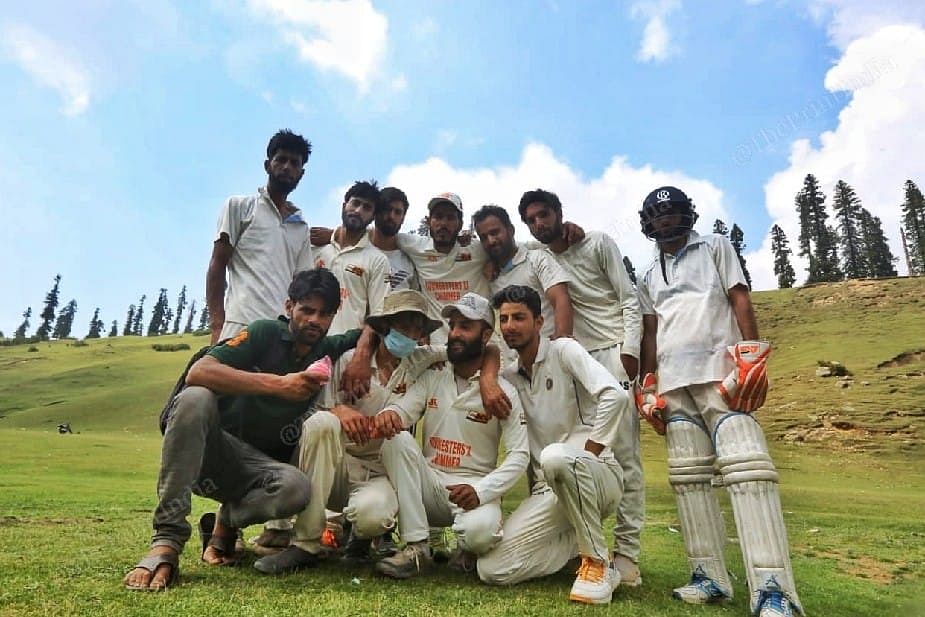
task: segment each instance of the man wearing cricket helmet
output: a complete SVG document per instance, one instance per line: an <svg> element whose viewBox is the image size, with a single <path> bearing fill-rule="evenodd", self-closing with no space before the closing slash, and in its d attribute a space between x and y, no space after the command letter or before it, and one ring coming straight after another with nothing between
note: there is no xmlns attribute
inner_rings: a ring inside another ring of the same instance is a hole
<svg viewBox="0 0 925 617"><path fill-rule="evenodd" d="M718 467L731 498L749 587L751 613L760 617L786 617L803 613L794 581L778 489L778 475L769 454L764 435L752 413L763 404L768 387L766 362L771 346L760 339L747 285L735 251L725 235L701 236L692 229L697 217L692 201L679 189L667 185L649 193L639 214L643 233L658 244L659 255L639 279L639 295L643 316L640 379L635 396L641 416L667 437L669 481L675 493L691 574L690 581L672 592L675 599L694 604L716 603L732 597L732 586L722 553L726 535L717 499L710 485L715 463Z"/></svg>

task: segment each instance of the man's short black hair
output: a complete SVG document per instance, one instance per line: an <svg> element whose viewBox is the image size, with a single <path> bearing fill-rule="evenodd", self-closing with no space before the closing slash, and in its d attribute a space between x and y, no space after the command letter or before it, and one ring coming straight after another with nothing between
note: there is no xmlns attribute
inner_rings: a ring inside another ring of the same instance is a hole
<svg viewBox="0 0 925 617"><path fill-rule="evenodd" d="M368 200L374 204L378 210L380 198L380 191L376 180L370 180L368 181L357 181L349 188L344 197L344 203L348 202L353 197L357 197L361 199Z"/></svg>
<svg viewBox="0 0 925 617"><path fill-rule="evenodd" d="M405 193L397 187L390 187L382 188L379 194L379 199L381 207L377 209L377 213L381 212L388 208L392 202L399 201L403 204L405 215L409 208L409 202Z"/></svg>
<svg viewBox="0 0 925 617"><path fill-rule="evenodd" d="M313 296L321 297L323 304L323 310L327 313L332 313L337 310L341 302L340 293L340 285L336 277L330 270L323 268L316 268L308 270L303 270L296 273L288 288L288 297L293 302L303 301Z"/></svg>
<svg viewBox="0 0 925 617"><path fill-rule="evenodd" d="M473 226L481 223L490 216L494 216L498 218L505 227L512 228L513 226L508 213L503 207L493 204L483 206L472 215Z"/></svg>
<svg viewBox="0 0 925 617"><path fill-rule="evenodd" d="M534 190L525 192L521 198L518 206L518 210L522 221L526 222L525 219L525 211L530 204L538 202L545 204L554 210L557 214L561 214L562 210L561 202L556 194L542 189L536 189Z"/></svg>
<svg viewBox="0 0 925 617"><path fill-rule="evenodd" d="M510 285L495 293L492 299L492 304L495 309L500 309L503 303L514 303L526 305L535 318L540 316L542 311L540 297L536 290L530 287L522 285Z"/></svg>
<svg viewBox="0 0 925 617"><path fill-rule="evenodd" d="M285 150L299 154L302 158L303 167L306 164L311 153L311 143L300 135L294 133L288 129L280 129L270 140L267 147L267 159L272 159L278 150Z"/></svg>

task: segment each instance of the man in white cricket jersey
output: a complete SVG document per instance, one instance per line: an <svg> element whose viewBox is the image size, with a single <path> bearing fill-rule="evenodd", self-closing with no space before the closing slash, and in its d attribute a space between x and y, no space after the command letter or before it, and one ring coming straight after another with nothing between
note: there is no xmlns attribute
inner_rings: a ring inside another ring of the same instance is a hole
<svg viewBox="0 0 925 617"><path fill-rule="evenodd" d="M390 285L392 290L407 289L420 290L419 280L413 263L407 255L398 248L397 236L404 222L409 206L408 198L403 191L395 187L385 187L380 192L380 207L375 216L374 230L371 235L371 242L389 259L390 271Z"/></svg>
<svg viewBox="0 0 925 617"><path fill-rule="evenodd" d="M481 243L493 263L496 276L489 282L493 294L510 285L525 285L540 293L544 321L542 334L548 338L557 338L573 335L573 310L568 288L568 274L547 251L526 249L517 245L514 240L515 231L507 211L497 205L485 205L473 215L473 223Z"/></svg>
<svg viewBox="0 0 925 617"><path fill-rule="evenodd" d="M335 334L354 328L362 327L368 315L379 311L390 288L389 281L390 269L388 260L370 241L367 228L374 218L376 212L381 209L380 193L375 181L357 181L346 192L342 208L342 225L334 230L330 243L315 250L315 266L329 269L337 277L341 287L342 302L329 331Z"/></svg>
<svg viewBox="0 0 925 617"><path fill-rule="evenodd" d="M499 324L506 343L519 354L519 365L506 368L503 375L516 387L526 413L530 447L530 494L504 523L502 542L478 561L478 574L486 584L512 584L555 573L577 554L582 560L569 596L572 601L599 604L610 603L620 572L609 566L609 553L602 522L614 510L621 499L623 470L611 451L620 431L626 429L631 407L629 397L614 376L575 341L568 338L550 340L541 335L543 320L538 292L526 286L508 286L493 297L493 304L499 312Z"/></svg>
<svg viewBox="0 0 925 617"><path fill-rule="evenodd" d="M501 539L501 498L516 482L527 467L529 454L525 417L515 390L506 380L498 380L512 402L512 412L502 421L485 411L478 388L478 374L494 324L494 314L487 300L473 293L467 293L457 301L446 306L441 314L450 321L447 354L450 364L441 370L425 372L403 397L391 403L376 416L376 427L386 439L381 448L381 458L398 496L400 534L406 545L402 551L377 563L376 570L386 576L402 579L414 576L434 564L428 541L429 526L451 526L457 537L459 552L454 559L461 569L471 568L472 558L488 551ZM423 417L423 451L404 429ZM497 462L502 439L507 452L500 466Z"/></svg>
<svg viewBox="0 0 925 617"><path fill-rule="evenodd" d="M639 213L643 233L658 244L659 255L638 280L643 316L641 371L644 376L635 397L640 412L667 440L669 482L674 490L691 574L688 583L673 590L675 599L694 604L721 602L732 597L732 583L725 564L724 549L727 538L718 501L711 483L716 466L730 495L750 593L750 615L757 617L789 617L804 613L795 586L778 487L779 479L762 430L752 413L763 405L768 387L766 361L771 346L760 339L747 283L738 258L728 238L718 234L701 236L692 229L697 217L692 200L681 190L667 185L648 194Z"/></svg>
<svg viewBox="0 0 925 617"><path fill-rule="evenodd" d="M563 241L562 206L557 194L538 189L524 193L519 204L519 214L533 235L569 274L569 290L574 312L574 334L579 343L629 390L629 383L637 378L641 319L637 295L627 273L618 247L611 237L599 231L589 231L583 239L571 245ZM616 512L617 522L614 531L614 548L611 563L618 571L621 585L636 586L643 584L638 566L641 532L644 522L645 506L644 481L640 455L639 422L637 414L630 414L614 448L614 454L623 469L623 495Z"/></svg>

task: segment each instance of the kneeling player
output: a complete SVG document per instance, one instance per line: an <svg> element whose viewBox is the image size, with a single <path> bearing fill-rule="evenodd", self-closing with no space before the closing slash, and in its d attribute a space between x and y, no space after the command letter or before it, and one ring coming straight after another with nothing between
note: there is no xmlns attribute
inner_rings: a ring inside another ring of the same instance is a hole
<svg viewBox="0 0 925 617"><path fill-rule="evenodd" d="M578 553L582 561L570 593L571 600L602 605L611 601L613 590L619 583L619 570L609 567L609 552L601 523L615 508L622 496L623 470L610 451L620 430L629 430L629 424L622 421L631 410L630 400L616 378L575 341L567 338L549 340L540 335L543 323L540 298L536 291L526 286L508 286L493 297L493 304L499 311L500 326L505 342L520 355L518 365L507 368L503 375L516 386L527 417L531 457L529 476L531 492L504 524L502 543L478 561L478 574L486 584L511 584L555 573ZM595 405L581 408L579 401L590 401Z"/></svg>
<svg viewBox="0 0 925 617"><path fill-rule="evenodd" d="M438 371L427 371L402 397L388 406L376 416L376 428L387 438L381 449L382 461L398 496L400 534L407 544L403 551L377 562L376 571L393 578L409 578L429 567L433 561L427 541L430 527L452 527L456 534L460 551L453 559L463 570L472 565L473 557L489 551L501 538L501 498L516 482L527 467L529 452L522 408L513 387L503 379L499 380L512 404L511 414L501 421L485 411L478 388L478 374L494 325L494 314L487 300L469 292L457 302L444 307L442 315L449 318L447 356L451 364ZM423 417L423 452L410 434L401 431ZM497 465L499 446L503 436L507 452L503 464Z"/></svg>
<svg viewBox="0 0 925 617"><path fill-rule="evenodd" d="M703 604L732 598L732 588L722 553L726 537L719 506L711 486L714 462L718 465L731 498L751 596L751 613L760 617L780 617L802 612L793 577L778 490L778 475L769 454L762 430L751 414L763 404L767 389L766 360L770 347L758 339L758 330L746 282L737 256L728 238L718 235L699 236L692 228L697 217L692 201L676 187L661 187L646 196L640 215L643 233L658 243L659 257L640 277L639 293L643 316L641 375L645 375L636 396L640 412L661 434L667 434L669 480L674 490L691 572L690 583L674 590L673 597L689 603Z"/></svg>

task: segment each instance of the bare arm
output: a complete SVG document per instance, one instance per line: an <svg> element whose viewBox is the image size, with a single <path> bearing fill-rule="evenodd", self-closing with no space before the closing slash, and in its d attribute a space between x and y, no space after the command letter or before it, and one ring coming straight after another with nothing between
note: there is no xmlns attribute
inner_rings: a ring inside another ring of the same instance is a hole
<svg viewBox="0 0 925 617"><path fill-rule="evenodd" d="M743 340L758 340L759 336L757 322L747 286L738 284L728 290L728 295L737 323L742 334Z"/></svg>
<svg viewBox="0 0 925 617"><path fill-rule="evenodd" d="M310 227L310 243L314 246L324 246L330 244L333 233L333 229L322 227Z"/></svg>
<svg viewBox="0 0 925 617"><path fill-rule="evenodd" d="M270 373L254 373L237 369L224 364L212 356L204 356L191 367L186 379L187 385L204 387L221 394L247 395L268 395L296 401L310 399L322 386L316 379L304 371L281 376Z"/></svg>
<svg viewBox="0 0 925 617"><path fill-rule="evenodd" d="M225 320L224 297L226 286L226 269L234 250L230 243L228 235L223 232L213 245L213 250L207 272L206 285L206 300L210 318L211 344L217 344Z"/></svg>
<svg viewBox="0 0 925 617"><path fill-rule="evenodd" d="M486 348L479 376L480 393L483 406L488 413L500 419L504 419L508 417L511 411L512 403L499 384L498 379L501 364L500 349L494 343L489 343Z"/></svg>
<svg viewBox="0 0 925 617"><path fill-rule="evenodd" d="M341 387L348 401L355 401L361 399L369 392L371 375L371 359L379 343L379 338L369 326L365 326L356 346L354 354L341 377Z"/></svg>
<svg viewBox="0 0 925 617"><path fill-rule="evenodd" d="M549 287L546 291L546 295L554 310L555 329L552 338L571 337L573 332L573 309L567 283L560 283Z"/></svg>
<svg viewBox="0 0 925 617"><path fill-rule="evenodd" d="M657 348L656 344L657 328L658 324L656 315L650 314L642 314L642 336L640 350L640 375L645 375L649 373L655 373L657 368Z"/></svg>

